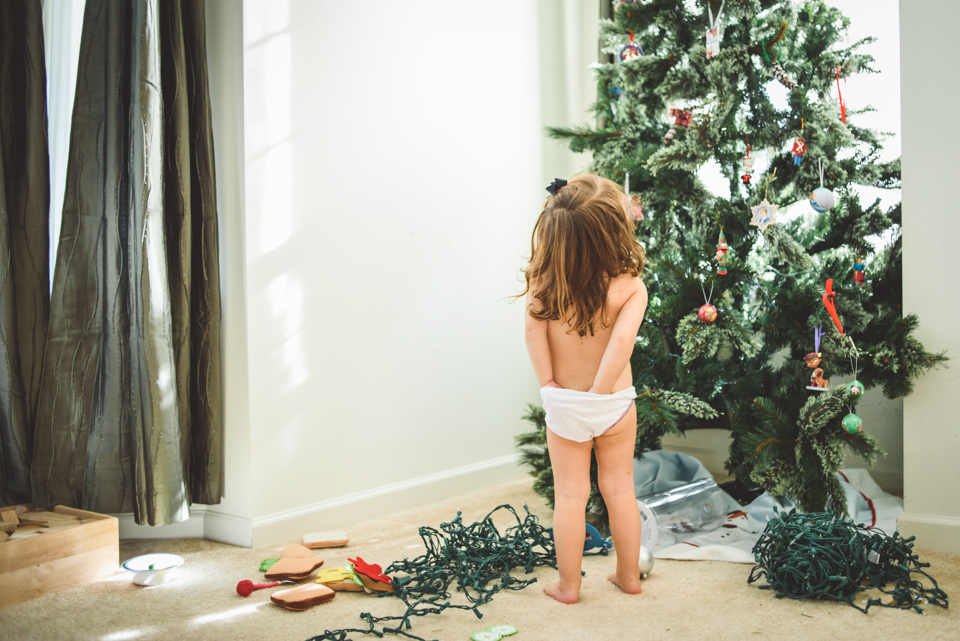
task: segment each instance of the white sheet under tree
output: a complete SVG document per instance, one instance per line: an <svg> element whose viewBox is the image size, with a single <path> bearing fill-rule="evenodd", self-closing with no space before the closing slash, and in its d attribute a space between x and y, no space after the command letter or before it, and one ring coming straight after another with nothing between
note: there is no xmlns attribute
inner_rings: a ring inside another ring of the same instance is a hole
<svg viewBox="0 0 960 641"><path fill-rule="evenodd" d="M774 506L783 511L794 508L790 502L782 505L766 492L746 506L740 506L728 493L721 491L729 507L726 521L714 531L696 535L665 547L656 547L653 554L657 558L692 560L718 560L743 563L754 563L752 549L770 518L774 517ZM866 469L839 470L838 475L845 490L851 517L855 523L878 529L889 535L896 531L896 519L903 511L902 499L884 492L874 481ZM648 452L634 463L635 488L637 497L669 489L701 479L714 478L696 458L685 454L659 450Z"/></svg>

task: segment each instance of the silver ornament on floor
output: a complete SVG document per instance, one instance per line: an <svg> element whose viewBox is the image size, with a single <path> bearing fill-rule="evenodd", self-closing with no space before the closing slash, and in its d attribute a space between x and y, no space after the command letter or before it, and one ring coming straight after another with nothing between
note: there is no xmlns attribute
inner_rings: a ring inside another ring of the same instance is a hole
<svg viewBox="0 0 960 641"><path fill-rule="evenodd" d="M654 555L646 546L640 546L639 563L639 567L640 577L644 579L651 573L654 566Z"/></svg>

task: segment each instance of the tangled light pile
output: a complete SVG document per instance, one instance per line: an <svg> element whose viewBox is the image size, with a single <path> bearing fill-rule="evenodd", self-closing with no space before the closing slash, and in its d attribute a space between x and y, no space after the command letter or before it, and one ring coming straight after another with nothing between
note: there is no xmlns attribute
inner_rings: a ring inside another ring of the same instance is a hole
<svg viewBox="0 0 960 641"><path fill-rule="evenodd" d="M389 575L404 574L393 578L394 593L379 593L380 597L399 597L407 607L403 615L374 618L369 612L359 615L369 624L367 629L343 629L326 632L307 641L348 641L348 633L371 634L379 638L386 633L400 635L419 641L425 640L408 632L412 617L439 614L448 609L472 610L479 619L483 616L478 607L490 601L499 590L520 590L536 582L536 578L523 580L511 575L512 570L521 567L526 574L539 566L557 567L553 540L525 505L526 517L522 520L511 505L500 505L480 521L464 526L460 512L451 522L440 524L440 530L421 526L419 533L426 549L424 554L412 560L405 559L392 564L384 571ZM492 516L501 509L511 512L517 523L501 534L493 522ZM455 583L456 592L463 592L470 604L452 604L450 588ZM377 623L396 623L378 630Z"/></svg>
<svg viewBox="0 0 960 641"><path fill-rule="evenodd" d="M830 513L794 513L778 515L771 519L753 549L757 565L752 569L748 584L765 577L768 585L760 585L760 589L775 589L777 598L821 598L843 601L866 613L874 605L924 612L919 605L924 602L948 608L948 596L925 570L931 564L921 562L913 550L914 537L901 538L897 532L891 537L878 530L872 530ZM853 602L858 592L875 589L893 597L888 603L878 598L867 599L865 608ZM926 577L933 586L927 588L916 574Z"/></svg>

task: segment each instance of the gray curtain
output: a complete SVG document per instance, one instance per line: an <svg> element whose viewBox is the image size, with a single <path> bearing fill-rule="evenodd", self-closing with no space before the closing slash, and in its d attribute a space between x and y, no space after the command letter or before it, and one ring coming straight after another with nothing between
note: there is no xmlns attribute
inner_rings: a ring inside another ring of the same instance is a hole
<svg viewBox="0 0 960 641"><path fill-rule="evenodd" d="M163 0L161 6L162 62L161 66L165 124L164 203L174 351L176 364L179 420L187 486L191 502L219 504L223 489L220 330L220 305L218 244L212 127L208 88L203 0Z"/></svg>
<svg viewBox="0 0 960 641"><path fill-rule="evenodd" d="M49 187L46 117L46 81L40 0L0 0L0 506L30 500L29 464L40 383L41 367L49 307L48 228Z"/></svg>
<svg viewBox="0 0 960 641"><path fill-rule="evenodd" d="M88 0L85 9L60 241L57 256L36 431L32 475L33 499L38 504L64 503L100 512L133 512L137 522L160 526L185 519L190 500L219 503L222 485L218 262L211 136L205 70L202 2L155 0Z"/></svg>

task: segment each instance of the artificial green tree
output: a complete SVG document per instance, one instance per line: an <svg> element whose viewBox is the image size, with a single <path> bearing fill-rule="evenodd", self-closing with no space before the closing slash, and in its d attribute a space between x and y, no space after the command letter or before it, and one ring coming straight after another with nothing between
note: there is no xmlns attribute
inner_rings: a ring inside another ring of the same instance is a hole
<svg viewBox="0 0 960 641"><path fill-rule="evenodd" d="M859 111L847 112L834 91L838 78L873 72L871 57L857 52L869 40L843 45L848 19L825 3L784 0L647 0L615 3L611 19L600 21L608 61L597 65L597 127L550 128L549 135L568 141L572 150L592 152L590 170L627 186L643 208L636 232L648 255L643 277L649 291L649 305L631 362L639 395L636 457L659 446L661 435L708 427L732 430L733 441L727 467L743 483L795 501L803 511L846 511L846 501L836 475L847 451L872 463L881 453L868 429L850 434L840 423L861 397L846 388L855 375L869 395L880 390L890 400L909 394L916 376L944 361L945 355L929 352L913 337L918 319L902 314L900 205L884 211L879 202L861 204L854 185L899 189L900 161L879 162L884 135L857 125ZM537 491L552 501L553 489L542 410L532 406L527 416L535 429L518 437L518 445L533 474ZM751 225L753 209L765 201L781 206L807 200L822 181L836 195L836 204L821 213L808 206L801 216L763 226ZM816 329L824 332L819 348L830 387L825 391L809 391L811 372L803 357L814 350ZM707 163L716 163L729 188L711 191L697 175ZM590 519L604 526L606 517L594 467ZM711 14L720 31L719 50L708 57L706 36ZM834 323L823 301L827 280L832 278L838 324ZM750 145L755 158L770 162L751 176L744 162ZM705 323L697 314L707 298L717 309L717 320ZM721 230L730 249L719 266L717 248ZM807 147L798 164L793 143L800 136ZM864 283L855 283L857 262L863 265Z"/></svg>

